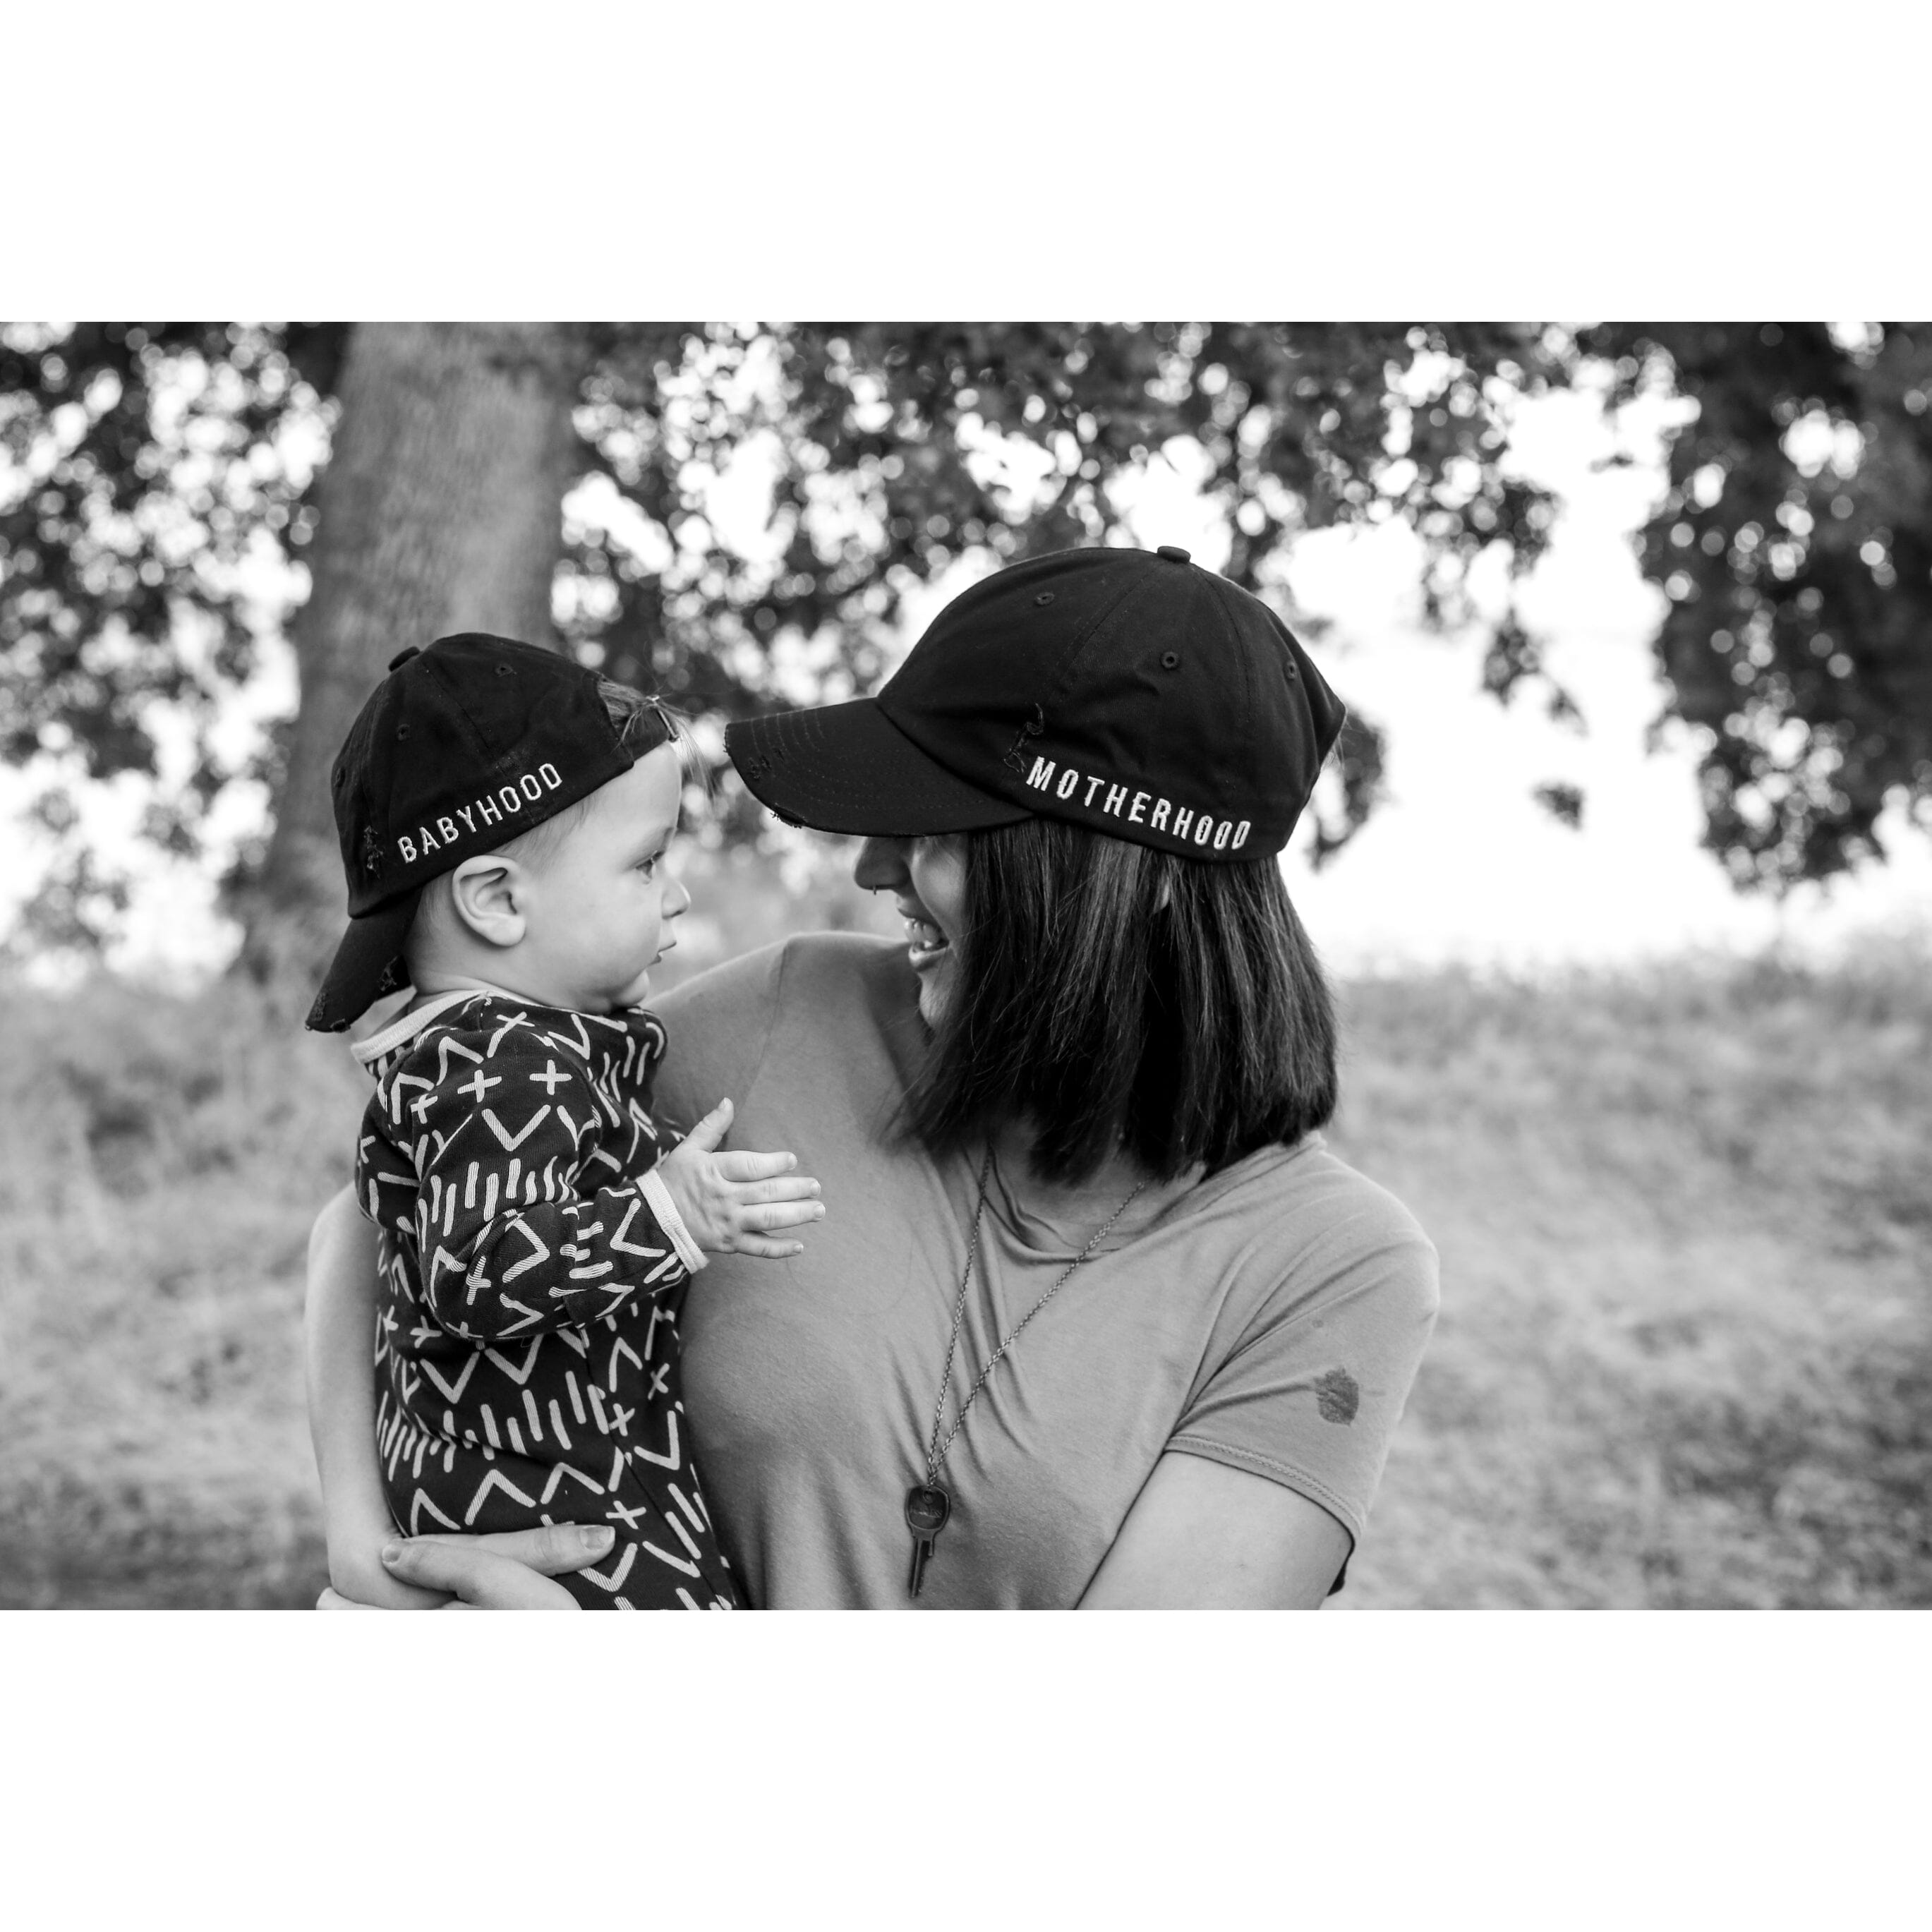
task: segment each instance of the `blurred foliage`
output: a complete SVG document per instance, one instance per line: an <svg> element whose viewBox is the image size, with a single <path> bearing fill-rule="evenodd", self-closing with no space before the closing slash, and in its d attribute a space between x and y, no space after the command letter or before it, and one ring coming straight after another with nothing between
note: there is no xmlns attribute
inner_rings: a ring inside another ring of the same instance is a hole
<svg viewBox="0 0 1932 1932"><path fill-rule="evenodd" d="M1580 346L1613 362L1613 404L1660 385L1696 403L1696 417L1670 440L1668 493L1639 536L1642 570L1670 600L1656 647L1670 691L1665 711L1700 734L1706 844L1744 885L1827 876L1880 850L1874 823L1889 795L1903 793L1920 824L1932 824L1932 324L1829 328L1814 322L1604 327L1585 332Z"/></svg>
<svg viewBox="0 0 1932 1932"><path fill-rule="evenodd" d="M566 644L702 715L736 716L778 701L835 701L869 686L908 592L965 554L986 568L1046 548L1105 539L1122 526L1113 484L1180 437L1198 444L1207 489L1228 517L1235 580L1281 598L1271 566L1298 531L1334 523L1405 518L1419 532L1428 560L1422 593L1432 622L1467 621L1466 568L1492 542L1526 569L1541 550L1554 509L1545 494L1504 473L1508 404L1551 380L1536 331L1513 327L820 324L784 327L623 324L572 330L585 359L577 422L598 512L568 521L556 597ZM0 333L0 431L12 473L0 478L0 757L67 754L88 778L164 773L163 740L184 727L190 740L145 830L176 850L191 851L211 802L238 778L277 779L283 741L224 758L212 728L281 614L250 605L249 562L298 562L310 536L346 325L13 325ZM1344 740L1317 836L1317 861L1345 844L1378 797L1382 737L1366 718ZM746 460L770 470L770 542L734 548L709 514L716 481ZM728 787L739 836L759 821L741 790Z"/></svg>
<svg viewBox="0 0 1932 1932"><path fill-rule="evenodd" d="M591 489L566 523L555 600L565 643L702 715L736 716L777 702L834 701L870 687L908 594L964 556L987 568L1042 549L1106 540L1122 529L1124 480L1163 450L1198 473L1227 522L1232 579L1282 602L1281 562L1298 534L1329 524L1403 520L1421 539L1424 618L1448 628L1484 622L1466 587L1476 557L1494 548L1512 586L1544 550L1558 505L1508 464L1512 409L1550 386L1603 382L1606 409L1659 393L1696 406L1670 439L1669 495L1641 536L1642 568L1670 600L1656 647L1668 682L1664 713L1699 734L1710 844L1740 884L1778 886L1836 871L1876 850L1874 820L1890 795L1932 807L1930 329L1837 332L1812 325L1639 326L829 323L796 326L599 325L570 332L584 359L576 421ZM0 756L17 764L48 752L94 780L132 771L160 780L145 830L170 850L195 850L212 802L237 781L278 782L284 739L224 748L217 722L306 584L298 569L335 409L331 399L350 325L152 323L0 328ZM1317 862L1346 844L1379 796L1382 735L1369 719L1344 739L1316 832ZM1488 622L1484 685L1502 700L1534 688L1556 716L1576 714L1511 602ZM762 538L735 544L718 526L716 487L745 464L771 491ZM1559 784L1539 795L1573 823L1582 798ZM733 787L740 836L757 816Z"/></svg>
<svg viewBox="0 0 1932 1932"><path fill-rule="evenodd" d="M1546 494L1504 473L1508 404L1546 383L1534 331L1498 326L826 323L754 330L614 328L594 332L579 425L596 469L660 542L654 557L604 529L572 529L565 595L572 640L601 644L612 674L655 686L697 710L740 716L772 703L773 645L798 640L801 701L836 701L871 688L908 592L970 554L989 568L1041 551L1109 539L1124 523L1114 486L1180 437L1199 446L1205 493L1220 506L1232 536L1226 574L1248 589L1280 596L1276 565L1295 533L1336 523L1407 520L1425 544L1424 603L1432 622L1468 621L1462 581L1478 553L1498 542L1518 574L1541 553L1554 508ZM772 464L771 531L782 547L776 561L751 562L723 543L705 514L704 485L754 448ZM1381 734L1365 719L1337 752L1340 780L1317 828L1316 863L1344 844L1377 801ZM1039 472L1032 489L1011 482L1013 452Z"/></svg>
<svg viewBox="0 0 1932 1932"><path fill-rule="evenodd" d="M0 474L0 757L19 763L43 749L76 753L89 778L156 770L156 702L194 730L192 785L207 796L231 778L207 738L222 695L254 668L256 634L246 620L244 564L254 549L296 555L312 532L314 466L288 448L286 426L303 414L315 419L334 376L346 332L340 327L86 324L66 329L14 324L0 331L0 440L11 474Z"/></svg>

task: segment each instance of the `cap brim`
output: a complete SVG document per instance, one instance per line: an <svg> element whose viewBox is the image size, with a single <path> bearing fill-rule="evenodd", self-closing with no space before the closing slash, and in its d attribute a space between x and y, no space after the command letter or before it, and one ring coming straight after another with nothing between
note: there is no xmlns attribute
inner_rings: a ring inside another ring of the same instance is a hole
<svg viewBox="0 0 1932 1932"><path fill-rule="evenodd" d="M825 832L861 836L917 836L976 830L1021 821L1033 814L966 783L926 754L886 717L874 699L862 700L734 723L726 728L726 750L748 789L766 806L786 820Z"/></svg>
<svg viewBox="0 0 1932 1932"><path fill-rule="evenodd" d="M335 953L321 988L304 1023L308 1029L332 1032L344 1030L381 996L404 984L402 955L420 896L419 889L352 921Z"/></svg>

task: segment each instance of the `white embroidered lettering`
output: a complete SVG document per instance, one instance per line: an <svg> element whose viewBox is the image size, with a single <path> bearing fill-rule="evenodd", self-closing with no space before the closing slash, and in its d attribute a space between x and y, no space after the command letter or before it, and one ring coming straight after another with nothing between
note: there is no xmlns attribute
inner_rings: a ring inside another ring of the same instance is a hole
<svg viewBox="0 0 1932 1932"><path fill-rule="evenodd" d="M546 763L538 768L538 774L547 789L553 790L560 788L562 780L554 765Z"/></svg>
<svg viewBox="0 0 1932 1932"><path fill-rule="evenodd" d="M501 809L488 796L476 800L476 810L487 824L500 823L502 815Z"/></svg>
<svg viewBox="0 0 1932 1932"><path fill-rule="evenodd" d="M1150 830L1163 829L1167 824L1171 811L1170 802L1163 797L1158 800L1148 822Z"/></svg>
<svg viewBox="0 0 1932 1932"><path fill-rule="evenodd" d="M1105 782L1102 777L1096 776L1089 781L1086 793L1082 802L1084 806L1091 808L1094 791Z"/></svg>
<svg viewBox="0 0 1932 1932"><path fill-rule="evenodd" d="M405 862L413 863L417 856L414 842L406 835L399 836L397 841L398 848Z"/></svg>
<svg viewBox="0 0 1932 1932"><path fill-rule="evenodd" d="M1126 815L1129 823L1140 823L1150 796L1144 791L1136 791Z"/></svg>
<svg viewBox="0 0 1932 1932"><path fill-rule="evenodd" d="M1025 782L1032 788L1045 790L1048 788L1056 767L1054 762L1036 757Z"/></svg>
<svg viewBox="0 0 1932 1932"><path fill-rule="evenodd" d="M1214 830L1215 821L1204 814L1197 821L1194 834L1194 842L1198 845L1205 844Z"/></svg>
<svg viewBox="0 0 1932 1932"><path fill-rule="evenodd" d="M1065 768L1055 790L1055 795L1063 800L1068 798L1079 783L1078 774L1073 768Z"/></svg>
<svg viewBox="0 0 1932 1932"><path fill-rule="evenodd" d="M1246 840L1251 829L1251 822L1246 820L1240 821L1234 832L1232 842L1232 849L1238 849Z"/></svg>
<svg viewBox="0 0 1932 1932"><path fill-rule="evenodd" d="M1222 820L1216 828L1213 842L1214 849L1220 850L1226 846L1232 827L1232 821Z"/></svg>
<svg viewBox="0 0 1932 1932"><path fill-rule="evenodd" d="M520 812L522 801L520 795L515 787L507 785L500 788L497 795L508 812L514 813Z"/></svg>
<svg viewBox="0 0 1932 1932"><path fill-rule="evenodd" d="M1172 835L1178 840L1185 838L1194 815L1192 809L1180 809L1174 813L1172 829Z"/></svg>
<svg viewBox="0 0 1932 1932"><path fill-rule="evenodd" d="M1110 787L1103 800L1102 809L1105 812L1118 816L1122 805L1126 798L1127 789L1124 785L1116 784Z"/></svg>
<svg viewBox="0 0 1932 1932"><path fill-rule="evenodd" d="M458 829L453 819L446 815L438 818L437 829L445 844L453 842L458 836Z"/></svg>
<svg viewBox="0 0 1932 1932"><path fill-rule="evenodd" d="M543 788L538 780L533 776L526 774L521 778L519 783L524 796L532 802L541 802Z"/></svg>
<svg viewBox="0 0 1932 1932"><path fill-rule="evenodd" d="M457 808L457 815L462 819L466 830L473 832L476 827L470 808Z"/></svg>
<svg viewBox="0 0 1932 1932"><path fill-rule="evenodd" d="M440 842L432 836L426 827L419 826L418 837L423 850L427 853L440 848Z"/></svg>

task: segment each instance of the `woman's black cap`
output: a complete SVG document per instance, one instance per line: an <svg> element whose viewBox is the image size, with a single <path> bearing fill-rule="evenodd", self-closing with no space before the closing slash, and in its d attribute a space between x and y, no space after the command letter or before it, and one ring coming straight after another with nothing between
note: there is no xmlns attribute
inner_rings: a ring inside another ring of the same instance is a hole
<svg viewBox="0 0 1932 1932"><path fill-rule="evenodd" d="M751 791L782 818L830 832L902 837L977 830L1037 815L1052 816L1160 850L1212 861L1276 853L1284 846L1340 729L1346 711L1286 626L1260 600L1166 545L1154 552L1110 546L1052 553L999 570L948 604L874 698L734 724L727 728L726 748Z"/></svg>
<svg viewBox="0 0 1932 1932"><path fill-rule="evenodd" d="M604 709L596 672L549 650L484 634L466 632L400 652L353 724L332 770L332 802L348 887L350 925L305 1024L314 1030L342 1030L380 996L404 984L400 956L423 885L470 857L496 849L621 775L635 762Z"/></svg>

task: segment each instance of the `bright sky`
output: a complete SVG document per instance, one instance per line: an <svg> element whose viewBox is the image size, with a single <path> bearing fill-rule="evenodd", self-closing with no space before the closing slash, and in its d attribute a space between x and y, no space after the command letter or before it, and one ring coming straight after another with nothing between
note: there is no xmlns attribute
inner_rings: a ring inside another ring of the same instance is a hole
<svg viewBox="0 0 1932 1932"><path fill-rule="evenodd" d="M1365 830L1320 874L1310 872L1298 836L1287 860L1292 892L1330 963L1348 971L1452 960L1517 968L1630 961L1696 948L1754 949L1774 939L1828 953L1871 932L1904 928L1932 935L1932 840L1902 820L1882 826L1892 860L1830 888L1799 890L1782 905L1736 894L1716 860L1700 850L1694 754L1682 742L1647 756L1642 740L1658 700L1648 644L1661 600L1639 575L1628 538L1658 490L1654 422L1630 424L1636 467L1592 472L1613 445L1591 399L1570 394L1524 405L1512 440L1514 460L1562 493L1567 507L1550 550L1520 596L1526 620L1552 641L1546 662L1582 706L1588 735L1552 726L1533 693L1506 711L1480 689L1480 640L1426 634L1418 620L1414 542L1401 527L1315 532L1297 546L1286 574L1298 607L1334 621L1313 651L1340 694L1387 729L1390 797ZM191 870L148 862L130 836L141 801L133 788L97 788L82 806L110 856L139 859L143 880L116 963L130 970L193 974L220 965L233 935L214 914L212 886ZM1180 542L1210 568L1226 559L1226 542L1185 473L1157 462L1132 506L1135 533L1144 544ZM33 838L10 832L0 843L0 927L32 888L42 860ZM1582 830L1570 831L1534 802L1531 788L1550 778L1579 784L1587 795ZM257 717L286 703L292 671L284 652L250 692L247 710ZM0 818L9 820L34 788L23 774L0 770ZM950 580L917 600L910 636L962 584ZM730 506L719 502L716 521L731 536Z"/></svg>

